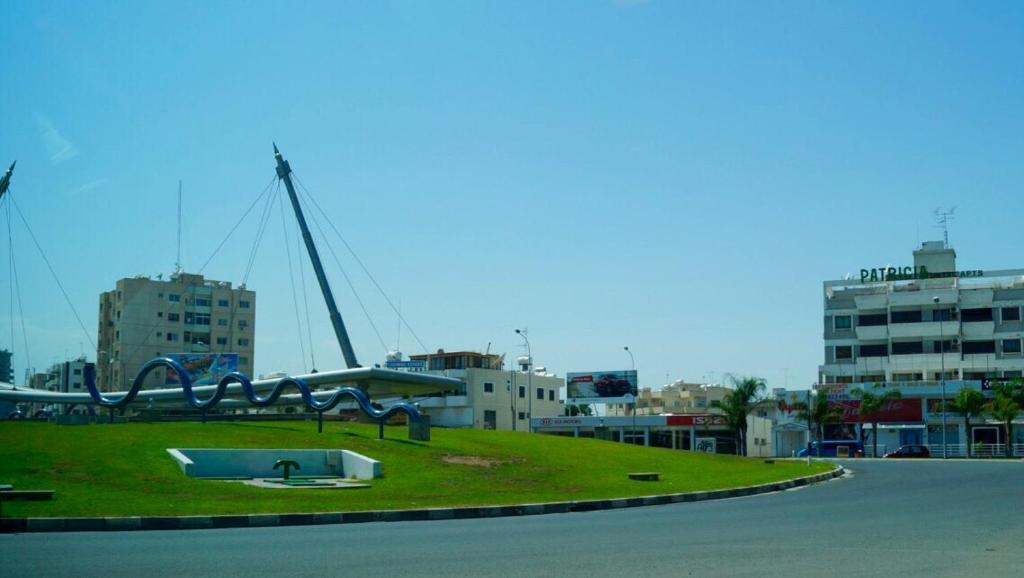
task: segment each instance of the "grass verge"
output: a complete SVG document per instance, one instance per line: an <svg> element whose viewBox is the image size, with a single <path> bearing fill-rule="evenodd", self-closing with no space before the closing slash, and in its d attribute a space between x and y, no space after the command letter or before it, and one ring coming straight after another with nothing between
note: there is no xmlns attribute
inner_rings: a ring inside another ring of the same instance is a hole
<svg viewBox="0 0 1024 578"><path fill-rule="evenodd" d="M33 422L0 422L0 483L13 483L17 489L54 489L57 497L51 502L5 502L4 517L198 515L348 511L530 503L629 497L738 487L771 482L828 471L830 464L783 461L765 465L762 460L641 447L603 441L512 432L434 429L431 443L406 441L404 427L387 428L385 440L376 440L376 425L328 422L322 435L317 433L315 422L240 423L222 422L62 426ZM352 450L381 461L384 477L373 481L371 489L351 491L289 491L260 489L233 482L191 479L185 476L164 449L173 447L244 448L336 448ZM662 473L660 482L638 482L627 479L627 472L654 471Z"/></svg>

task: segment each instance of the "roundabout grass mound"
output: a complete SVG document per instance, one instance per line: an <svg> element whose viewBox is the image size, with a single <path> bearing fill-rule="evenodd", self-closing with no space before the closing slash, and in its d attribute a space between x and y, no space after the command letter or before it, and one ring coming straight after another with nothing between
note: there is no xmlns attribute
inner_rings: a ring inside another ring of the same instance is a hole
<svg viewBox="0 0 1024 578"><path fill-rule="evenodd" d="M327 422L322 435L316 432L316 422L285 422L137 423L68 427L36 422L0 422L0 483L14 484L17 489L54 489L57 495L52 502L14 502L4 504L4 517L165 516L350 511L515 504L619 498L741 487L784 480L829 471L829 464L786 461L767 464L761 460L636 446L589 439L511 432L433 428L431 443L405 440L405 427L386 427L386 440L376 440L377 425ZM165 450L175 447L236 448L335 448L356 451L382 462L383 478L372 480L370 488L352 492L293 491L285 492L256 488L233 482L189 478L184 475ZM659 482L638 482L627 478L629 472L660 472Z"/></svg>

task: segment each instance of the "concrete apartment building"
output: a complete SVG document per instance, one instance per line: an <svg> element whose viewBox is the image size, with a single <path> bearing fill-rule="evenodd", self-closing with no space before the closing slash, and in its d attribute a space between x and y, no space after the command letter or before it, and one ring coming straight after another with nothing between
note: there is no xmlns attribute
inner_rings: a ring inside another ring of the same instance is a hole
<svg viewBox="0 0 1024 578"><path fill-rule="evenodd" d="M426 371L460 379L464 382L463 390L455 394L418 400L420 408L431 417L431 424L446 427L470 427L483 429L530 431L530 417L560 416L565 412L559 389L565 386L564 379L531 367L530 361L524 356L518 370L505 370L503 356L464 351L450 352L439 351L434 354L412 355L409 360L426 362Z"/></svg>
<svg viewBox="0 0 1024 578"><path fill-rule="evenodd" d="M877 384L900 391L903 398L882 409L878 443L889 449L908 444L926 444L935 455L945 450L952 455L963 455L966 444L996 446L1007 442L1024 446L1024 427L1018 425L1008 441L997 424L980 419L967 432L959 415L944 410L943 398L948 401L961 389L974 389L991 398L991 383L1015 379L1024 375L1022 348L1024 304L1024 269L987 271L957 268L955 251L941 241L926 242L913 253L913 266L865 268L855 278L824 282L824 362L819 368L819 383L811 393L824 395L844 409L844 419L826 436L844 440L857 422L857 397L850 392L854 387L871 388Z"/></svg>
<svg viewBox="0 0 1024 578"><path fill-rule="evenodd" d="M99 350L97 362L98 385L103 390L118 390L130 385L143 365L153 358L174 353L238 353L238 370L248 375L253 375L256 293L243 287L233 288L231 283L206 279L202 275L179 272L171 275L169 280L140 277L119 279L114 290L102 293L99 300ZM164 369L158 369L147 376L146 387L164 386L166 377Z"/></svg>
<svg viewBox="0 0 1024 578"><path fill-rule="evenodd" d="M639 415L682 414L701 414L708 413L713 401L722 401L731 389L719 385L709 384L687 383L683 381L677 381L656 391L651 388L641 388L636 399L636 410ZM608 409L608 415L628 415L631 410L630 406L623 404L609 404Z"/></svg>
<svg viewBox="0 0 1024 578"><path fill-rule="evenodd" d="M966 380L998 379L1021 377L1024 370L1022 310L1024 306L1024 270L981 271L956 269L956 251L938 241L925 243L913 253L913 266L861 270L859 278L824 282L824 364L819 368L820 383L891 382L912 382L961 379Z"/></svg>

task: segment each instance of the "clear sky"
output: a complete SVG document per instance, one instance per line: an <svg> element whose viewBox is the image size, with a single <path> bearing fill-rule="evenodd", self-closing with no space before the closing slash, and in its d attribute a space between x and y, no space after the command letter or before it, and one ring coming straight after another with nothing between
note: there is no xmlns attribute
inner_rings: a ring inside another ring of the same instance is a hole
<svg viewBox="0 0 1024 578"><path fill-rule="evenodd" d="M426 347L521 353L516 327L527 327L536 363L556 372L629 368L625 345L635 352L642 384L658 387L668 379L720 380L724 373L762 376L773 386L807 387L823 359L821 282L872 266L908 264L918 242L942 237L931 215L935 207L958 207L949 234L964 269L1022 268L1024 197L1024 3L664 2L660 1L428 2L38 2L0 0L0 165L18 159L12 191L95 341L99 294L124 276L168 274L176 262L176 183L184 181L183 264L196 271L274 176L271 142L276 140L297 174L402 311ZM256 371L303 371L310 363L301 355L289 277L284 232L275 211L248 282L257 293ZM30 360L37 370L91 348L15 213L14 244ZM361 362L381 362L384 350L326 248L328 272ZM331 242L388 347L399 341L397 319L335 237ZM203 271L210 278L241 282L258 226L252 215ZM0 347L13 349L19 382L26 362L17 304L11 341L11 268L5 262L0 275ZM314 349L320 370L343 365L307 263ZM422 348L403 330L400 347L408 355Z"/></svg>

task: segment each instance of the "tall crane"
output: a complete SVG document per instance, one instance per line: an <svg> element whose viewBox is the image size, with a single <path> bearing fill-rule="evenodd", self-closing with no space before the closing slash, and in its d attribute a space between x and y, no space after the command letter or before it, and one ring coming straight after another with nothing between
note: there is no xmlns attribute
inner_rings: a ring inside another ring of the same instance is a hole
<svg viewBox="0 0 1024 578"><path fill-rule="evenodd" d="M284 183L302 233L303 239L329 312L331 322L345 361L349 369L362 367L358 363L343 320L337 307L317 250L309 230L292 182L290 165L282 156L276 144L274 144L274 155L277 162L277 175Z"/></svg>

